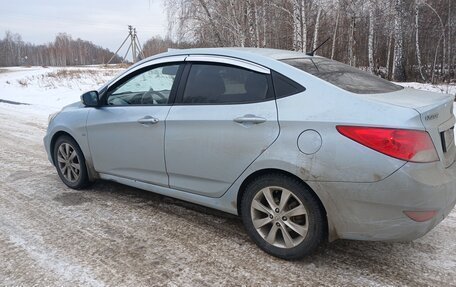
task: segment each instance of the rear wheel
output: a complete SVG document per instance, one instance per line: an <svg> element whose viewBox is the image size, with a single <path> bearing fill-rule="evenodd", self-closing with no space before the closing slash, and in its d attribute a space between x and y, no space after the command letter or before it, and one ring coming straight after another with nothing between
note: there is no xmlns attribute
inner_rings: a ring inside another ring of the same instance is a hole
<svg viewBox="0 0 456 287"><path fill-rule="evenodd" d="M299 180L290 176L278 174L272 174L258 177L247 186L241 204L241 216L248 234L259 247L271 255L285 259L299 259L313 252L324 239L327 228L326 217L320 202L309 188Z"/></svg>
<svg viewBox="0 0 456 287"><path fill-rule="evenodd" d="M59 176L62 181L69 187L75 189L80 189L86 187L89 183L88 175L83 154L78 145L71 137L67 136L60 136L57 140L54 146L54 159L56 168Z"/></svg>

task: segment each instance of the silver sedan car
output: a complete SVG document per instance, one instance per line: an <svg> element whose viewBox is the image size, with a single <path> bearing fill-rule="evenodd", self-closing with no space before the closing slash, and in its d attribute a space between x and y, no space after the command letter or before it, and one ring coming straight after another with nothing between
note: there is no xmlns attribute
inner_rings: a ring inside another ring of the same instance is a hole
<svg viewBox="0 0 456 287"><path fill-rule="evenodd" d="M215 48L205 49L175 50L148 58L136 64L97 90L81 95L82 101L66 107L60 112L51 116L44 142L49 158L64 183L70 188L81 189L97 179L108 180L188 201L241 216L247 233L260 248L275 256L286 259L297 259L309 254L321 243L339 238L359 240L412 240L423 236L447 216L456 203L456 174L454 132L453 97L445 95L404 88L346 65L321 57L295 52L267 49Z"/></svg>

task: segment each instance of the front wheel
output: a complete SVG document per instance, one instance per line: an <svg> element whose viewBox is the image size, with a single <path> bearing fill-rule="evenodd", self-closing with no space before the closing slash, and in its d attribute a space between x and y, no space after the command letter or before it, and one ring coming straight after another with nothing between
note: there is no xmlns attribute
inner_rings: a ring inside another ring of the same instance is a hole
<svg viewBox="0 0 456 287"><path fill-rule="evenodd" d="M278 174L271 174L257 178L247 186L241 204L241 216L248 234L257 245L266 252L277 257L289 260L301 258L313 252L324 239L327 229L326 216L319 200L307 186L299 180L290 176Z"/></svg>
<svg viewBox="0 0 456 287"><path fill-rule="evenodd" d="M89 185L89 180L86 166L85 161L83 154L78 145L71 137L67 136L60 136L57 140L54 146L54 160L57 171L60 178L68 187L75 189L80 189L85 187Z"/></svg>

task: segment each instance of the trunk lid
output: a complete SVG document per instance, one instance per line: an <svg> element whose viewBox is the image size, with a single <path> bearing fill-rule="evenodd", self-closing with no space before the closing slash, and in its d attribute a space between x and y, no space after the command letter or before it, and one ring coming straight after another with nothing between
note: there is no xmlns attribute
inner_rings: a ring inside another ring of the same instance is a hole
<svg viewBox="0 0 456 287"><path fill-rule="evenodd" d="M420 115L421 121L425 129L430 135L433 141L441 161L445 167L451 166L455 160L456 156L456 149L454 137L454 133L455 117L453 113L454 103L454 96L452 95L435 93L426 91L422 91L409 88L405 88L399 91L390 93L362 95L372 100L403 107L415 109Z"/></svg>

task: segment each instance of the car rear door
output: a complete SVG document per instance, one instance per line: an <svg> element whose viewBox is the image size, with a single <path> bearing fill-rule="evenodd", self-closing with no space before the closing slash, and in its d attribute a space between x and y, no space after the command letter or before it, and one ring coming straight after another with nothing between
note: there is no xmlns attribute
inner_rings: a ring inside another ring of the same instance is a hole
<svg viewBox="0 0 456 287"><path fill-rule="evenodd" d="M184 57L176 57L172 59L166 59L159 63L145 66L121 78L109 88L103 100L105 104L99 108L93 108L89 113L87 121L87 132L91 154L95 170L103 176L116 176L164 186L168 186L168 178L165 167L164 154L165 119L170 109L177 86L178 78L182 71Z"/></svg>
<svg viewBox="0 0 456 287"><path fill-rule="evenodd" d="M270 78L270 71L262 66L229 58L209 56L188 56L176 102L171 108L166 120L165 157L170 187L180 190L212 197L220 197L253 161L273 143L279 134L276 104Z"/></svg>

